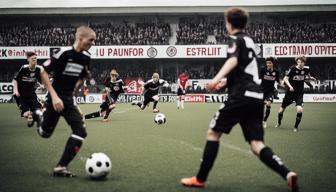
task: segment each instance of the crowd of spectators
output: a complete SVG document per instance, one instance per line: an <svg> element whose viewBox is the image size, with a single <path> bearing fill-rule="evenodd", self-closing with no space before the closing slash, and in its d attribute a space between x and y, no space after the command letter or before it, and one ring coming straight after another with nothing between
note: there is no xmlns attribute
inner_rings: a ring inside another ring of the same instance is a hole
<svg viewBox="0 0 336 192"><path fill-rule="evenodd" d="M278 21L276 22L266 22L262 23L258 22L252 22L247 25L246 32L253 38L256 43L332 43L336 42L336 23L325 23L313 24L302 22L296 22ZM91 24L97 34L97 38L96 45L165 45L169 44L169 40L173 33L170 24L159 22L154 23L121 23ZM2 23L0 26L0 46L66 46L73 43L75 27L70 25L56 26L52 24L33 24L29 23L21 24L6 24ZM215 43L220 44L226 44L228 39L224 24L224 22L220 19L211 20L190 18L181 18L176 29L176 44L180 45L203 44ZM208 42L208 36L214 36L215 42Z"/></svg>
<svg viewBox="0 0 336 192"><path fill-rule="evenodd" d="M49 24L36 24L27 23L23 24L0 24L0 46L66 46L71 45L74 41L75 26L56 26ZM162 45L169 44L170 30L169 24L165 23L149 23L129 24L125 23L116 25L109 23L107 24L94 24L90 26L96 31L97 37L96 45Z"/></svg>

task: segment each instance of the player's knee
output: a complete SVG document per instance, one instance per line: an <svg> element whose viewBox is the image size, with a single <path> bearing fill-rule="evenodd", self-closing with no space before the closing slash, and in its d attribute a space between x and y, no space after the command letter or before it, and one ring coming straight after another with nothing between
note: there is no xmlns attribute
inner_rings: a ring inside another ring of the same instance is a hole
<svg viewBox="0 0 336 192"><path fill-rule="evenodd" d="M83 128L79 129L74 130L72 136L76 136L82 139L83 140L87 137L87 133L85 129Z"/></svg>
<svg viewBox="0 0 336 192"><path fill-rule="evenodd" d="M303 108L301 106L297 106L297 113L303 113Z"/></svg>
<svg viewBox="0 0 336 192"><path fill-rule="evenodd" d="M111 104L109 107L110 110L112 110L117 106L115 104Z"/></svg>
<svg viewBox="0 0 336 192"><path fill-rule="evenodd" d="M263 141L259 141L253 140L250 142L250 147L252 152L256 155L259 155L261 150L265 147L265 145Z"/></svg>
<svg viewBox="0 0 336 192"><path fill-rule="evenodd" d="M208 129L207 134L207 140L210 141L219 141L220 137L221 137L221 133L219 132L217 132L211 129Z"/></svg>

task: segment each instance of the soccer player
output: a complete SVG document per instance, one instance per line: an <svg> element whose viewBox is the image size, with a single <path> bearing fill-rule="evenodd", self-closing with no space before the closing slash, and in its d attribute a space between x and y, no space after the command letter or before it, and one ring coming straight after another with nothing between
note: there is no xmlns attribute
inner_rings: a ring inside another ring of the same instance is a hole
<svg viewBox="0 0 336 192"><path fill-rule="evenodd" d="M223 66L217 74L207 86L209 91L217 89L219 83L228 87L228 98L224 105L222 105L211 121L207 133L207 140L205 146L201 164L197 175L190 178L184 178L180 181L184 186L191 187L205 187L208 175L215 161L219 148L219 143L222 133L229 134L232 128L238 123L240 124L245 138L249 144L253 153L265 164L271 169L283 177L283 179L287 180L289 191L297 191L297 174L288 170L279 157L273 153L270 147L266 146L264 142L264 130L262 126L263 114L263 93L259 76L256 55L254 50L255 46L253 40L242 31L245 27L248 19L248 14L245 10L238 8L230 8L225 14L226 29L230 35L229 45L227 50L228 58ZM227 78L227 81L219 81L224 78Z"/></svg>
<svg viewBox="0 0 336 192"><path fill-rule="evenodd" d="M144 101L142 102L132 102L132 105L136 105L140 107L141 110L144 110L149 103L151 102L155 103L153 105L153 113L158 113L159 111L160 110L156 108L159 100L158 92L160 87L161 86L165 84L167 85L168 84L165 80L161 79L158 73L153 73L152 78L152 79L147 81L144 85Z"/></svg>
<svg viewBox="0 0 336 192"><path fill-rule="evenodd" d="M115 109L117 100L120 94L125 92L124 91L124 87L123 89L124 84L123 80L118 78L120 76L119 75L115 69L112 69L110 73L110 77L105 80L104 82L106 93L106 98L104 102L100 105L101 110L96 112L95 112L85 115L85 119L87 119L99 117L103 117L102 121L107 123L109 115L112 110Z"/></svg>
<svg viewBox="0 0 336 192"><path fill-rule="evenodd" d="M21 112L21 116L27 119L27 126L32 127L34 123L33 118L33 111L40 109L42 107L38 100L37 94L35 92L35 87L41 79L42 74L44 70L42 66L37 65L37 57L36 53L32 52L26 52L28 64L23 65L16 76L14 77L13 82L13 93Z"/></svg>
<svg viewBox="0 0 336 192"><path fill-rule="evenodd" d="M62 48L54 52L50 59L44 62L44 66L47 71L54 71L52 85L55 91L56 92L49 92L48 99L46 103L46 110L43 114L39 111L35 111L35 115L38 127L38 134L44 138L49 138L53 133L60 117L63 116L72 129L72 133L66 143L64 151L59 161L53 171L54 176L69 177L73 177L76 175L69 171L67 167L79 151L84 140L87 135L84 122L77 107L76 106L73 99L73 94L79 89L78 87L83 83L83 79L90 76L89 66L90 60L90 55L88 51L92 45L94 45L96 38L95 32L89 27L85 26L82 26L76 29L75 41L72 47Z"/></svg>
<svg viewBox="0 0 336 192"><path fill-rule="evenodd" d="M178 81L178 87L179 85L177 92L177 108L178 110L181 106L181 109L184 109L184 101L186 92L188 85L188 79L189 79L188 75L184 72L185 73L181 73L178 78L177 83Z"/></svg>
<svg viewBox="0 0 336 192"><path fill-rule="evenodd" d="M264 101L266 106L266 110L263 121L263 127L266 128L267 126L266 122L269 116L275 93L275 82L280 83L279 76L279 71L274 68L275 62L276 62L275 58L271 57L267 57L269 58L266 58L266 67L262 68L260 72L260 76L262 80L261 84L263 88L264 97Z"/></svg>
<svg viewBox="0 0 336 192"><path fill-rule="evenodd" d="M286 91L285 96L281 105L278 112L278 123L275 127L280 127L283 116L283 114L286 108L287 107L294 102L296 103L297 114L296 115L296 119L293 131L296 132L298 131L298 127L301 121L303 112L303 103L304 87L304 83L307 78L314 80L316 80L315 78L310 75L310 70L308 66L305 66L306 61L306 57L304 56L299 56L295 58L296 65L292 66L287 73L284 79L284 82L288 89Z"/></svg>

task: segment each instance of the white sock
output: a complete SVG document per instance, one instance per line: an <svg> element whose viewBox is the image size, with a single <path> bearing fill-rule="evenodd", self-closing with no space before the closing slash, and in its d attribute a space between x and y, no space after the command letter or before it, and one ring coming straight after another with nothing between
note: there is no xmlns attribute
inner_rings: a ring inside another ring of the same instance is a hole
<svg viewBox="0 0 336 192"><path fill-rule="evenodd" d="M184 100L181 100L181 108L184 109Z"/></svg>
<svg viewBox="0 0 336 192"><path fill-rule="evenodd" d="M178 109L180 106L180 102L181 101L177 100L177 105Z"/></svg>

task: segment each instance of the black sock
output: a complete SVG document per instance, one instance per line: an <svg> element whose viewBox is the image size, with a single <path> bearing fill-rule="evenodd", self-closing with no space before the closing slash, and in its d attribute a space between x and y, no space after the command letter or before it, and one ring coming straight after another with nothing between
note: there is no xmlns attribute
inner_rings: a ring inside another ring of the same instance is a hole
<svg viewBox="0 0 336 192"><path fill-rule="evenodd" d="M108 109L107 108L106 113L104 117L104 119L107 119L108 118L110 113L113 109Z"/></svg>
<svg viewBox="0 0 336 192"><path fill-rule="evenodd" d="M153 109L157 109L156 108L158 101L154 101L153 105Z"/></svg>
<svg viewBox="0 0 336 192"><path fill-rule="evenodd" d="M89 119L93 118L100 117L100 112L98 111L96 112L95 112L85 115L85 119Z"/></svg>
<svg viewBox="0 0 336 192"><path fill-rule="evenodd" d="M286 177L289 172L288 168L286 167L278 156L274 154L270 147L264 147L260 152L260 153L259 157L261 161L274 171L281 175L286 181Z"/></svg>
<svg viewBox="0 0 336 192"><path fill-rule="evenodd" d="M202 160L200 167L200 168L196 177L199 182L205 182L207 179L208 175L210 171L213 166L215 160L217 156L219 147L219 142L217 141L207 141L204 150Z"/></svg>
<svg viewBox="0 0 336 192"><path fill-rule="evenodd" d="M302 113L297 113L296 117L295 128L298 128L299 123L300 124L302 117Z"/></svg>
<svg viewBox="0 0 336 192"><path fill-rule="evenodd" d="M73 159L79 151L82 144L82 141L74 138L70 137L67 142L65 148L65 149L61 158L58 164L58 165L63 166L67 166Z"/></svg>
<svg viewBox="0 0 336 192"><path fill-rule="evenodd" d="M272 106L266 106L266 110L265 114L264 121L267 121L268 118L270 113L271 107Z"/></svg>
<svg viewBox="0 0 336 192"><path fill-rule="evenodd" d="M278 113L278 125L281 125L281 123L283 116L283 112L279 112L281 113Z"/></svg>

